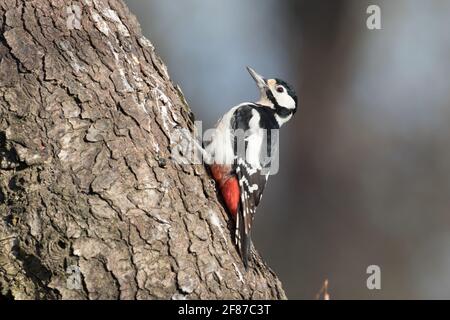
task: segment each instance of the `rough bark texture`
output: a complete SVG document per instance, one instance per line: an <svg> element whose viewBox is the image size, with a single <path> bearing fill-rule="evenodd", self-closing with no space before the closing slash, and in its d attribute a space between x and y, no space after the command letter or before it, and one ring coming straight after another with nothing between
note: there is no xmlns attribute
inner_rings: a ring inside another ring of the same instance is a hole
<svg viewBox="0 0 450 320"><path fill-rule="evenodd" d="M1 0L0 8L0 298L29 299L108 299L285 298L280 282L255 252L249 270L245 271L232 241L228 217L217 198L215 187L203 165L180 165L171 160L171 132L175 126L192 129L192 115L180 91L171 83L165 66L155 53L152 44L142 36L137 20L120 0L50 1ZM74 5L81 9L80 21L76 11Z"/></svg>

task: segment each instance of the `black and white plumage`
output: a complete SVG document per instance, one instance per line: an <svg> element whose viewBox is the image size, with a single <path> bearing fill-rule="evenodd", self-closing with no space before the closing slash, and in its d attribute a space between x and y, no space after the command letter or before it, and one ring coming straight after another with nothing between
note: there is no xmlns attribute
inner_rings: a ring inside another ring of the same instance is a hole
<svg viewBox="0 0 450 320"><path fill-rule="evenodd" d="M291 118L297 109L297 97L291 86L279 79L265 79L250 68L247 68L260 90L260 99L256 102L243 103L232 108L220 119L206 149L210 157L210 166L212 174L218 184L228 210L234 218L236 223L235 236L235 241L245 265L247 268L251 244L251 230L253 220L268 178L273 168L274 160L277 160L278 129Z"/></svg>

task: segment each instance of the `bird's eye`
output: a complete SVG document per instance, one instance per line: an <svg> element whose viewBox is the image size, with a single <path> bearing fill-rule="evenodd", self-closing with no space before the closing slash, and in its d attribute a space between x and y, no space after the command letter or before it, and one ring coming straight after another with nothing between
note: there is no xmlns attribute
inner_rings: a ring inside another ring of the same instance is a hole
<svg viewBox="0 0 450 320"><path fill-rule="evenodd" d="M279 86L276 88L277 92L281 93L284 92L284 88L281 86Z"/></svg>

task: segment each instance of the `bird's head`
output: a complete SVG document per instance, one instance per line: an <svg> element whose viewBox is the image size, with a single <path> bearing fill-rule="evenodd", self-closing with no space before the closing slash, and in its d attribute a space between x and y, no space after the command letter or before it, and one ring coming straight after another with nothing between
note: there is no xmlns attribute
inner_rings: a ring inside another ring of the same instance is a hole
<svg viewBox="0 0 450 320"><path fill-rule="evenodd" d="M291 85L282 80L276 78L272 79L266 79L260 75L251 68L247 67L248 71L255 81L260 91L260 98L257 103L270 108L274 109L278 123L281 125L288 121L297 110L297 96Z"/></svg>

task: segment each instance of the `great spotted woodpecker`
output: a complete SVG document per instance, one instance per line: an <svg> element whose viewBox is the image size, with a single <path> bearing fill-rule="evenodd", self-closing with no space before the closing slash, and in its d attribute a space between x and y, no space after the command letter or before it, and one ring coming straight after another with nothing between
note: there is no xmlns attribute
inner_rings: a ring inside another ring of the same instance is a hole
<svg viewBox="0 0 450 320"><path fill-rule="evenodd" d="M260 99L255 103L248 102L240 104L232 108L220 119L206 149L209 159L209 164L212 175L218 186L226 206L235 221L235 241L243 261L245 268L247 268L250 251L251 241L250 237L253 219L267 181L277 146L274 137L278 129L294 115L297 109L297 96L290 85L279 79L265 79L248 66L247 69L255 81L260 91Z"/></svg>

